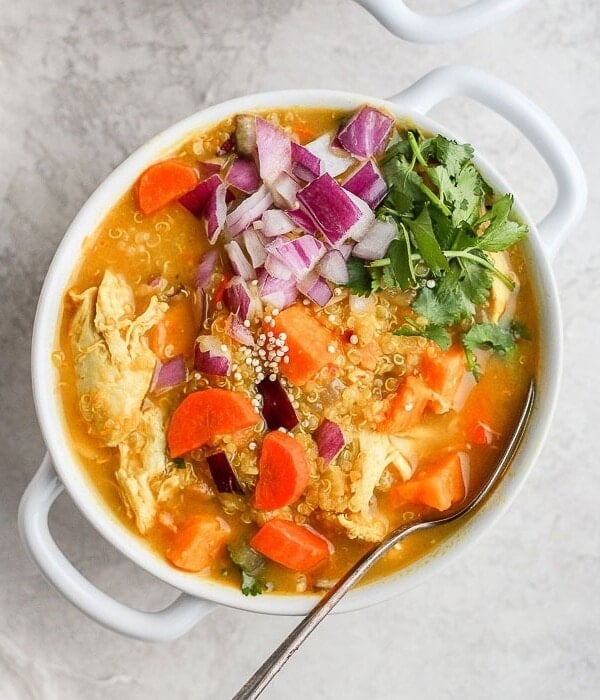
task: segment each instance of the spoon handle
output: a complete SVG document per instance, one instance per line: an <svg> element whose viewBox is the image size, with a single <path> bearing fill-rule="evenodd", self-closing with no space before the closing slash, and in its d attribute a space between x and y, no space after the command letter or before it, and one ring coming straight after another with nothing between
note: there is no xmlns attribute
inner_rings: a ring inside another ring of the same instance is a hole
<svg viewBox="0 0 600 700"><path fill-rule="evenodd" d="M345 595L364 575L380 557L406 536L416 530L426 527L429 523L408 523L403 528L399 528L394 531L376 547L363 556L356 565L343 576L321 599L306 617L296 626L243 686L234 696L232 700L252 700L258 697L275 676L301 645Z"/></svg>

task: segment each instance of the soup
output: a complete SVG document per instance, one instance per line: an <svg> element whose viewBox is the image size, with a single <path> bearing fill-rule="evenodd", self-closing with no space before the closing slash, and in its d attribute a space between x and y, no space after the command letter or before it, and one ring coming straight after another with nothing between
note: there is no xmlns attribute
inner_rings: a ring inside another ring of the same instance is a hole
<svg viewBox="0 0 600 700"><path fill-rule="evenodd" d="M493 192L472 162L472 147L423 133L366 104L353 113L303 108L234 116L191 138L146 170L88 238L66 292L55 359L65 420L78 460L111 512L173 567L241 587L244 594L312 592L325 589L396 525L458 508L479 487L501 455L523 403L537 358L535 305L519 242L528 230L511 215L512 197ZM453 528L448 526L438 535L416 534L387 555L369 576L384 576L429 553Z"/></svg>

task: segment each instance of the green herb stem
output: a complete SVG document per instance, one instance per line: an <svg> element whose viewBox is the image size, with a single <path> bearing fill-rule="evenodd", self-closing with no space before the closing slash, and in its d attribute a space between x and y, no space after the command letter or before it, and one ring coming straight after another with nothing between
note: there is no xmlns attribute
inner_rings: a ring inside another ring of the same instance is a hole
<svg viewBox="0 0 600 700"><path fill-rule="evenodd" d="M466 250L461 251L443 251L445 256L450 259L453 258L462 258L470 260L479 264L488 269L492 272L504 283L506 287L512 291L515 289L515 283L507 276L503 273L491 262L488 259L471 253Z"/></svg>

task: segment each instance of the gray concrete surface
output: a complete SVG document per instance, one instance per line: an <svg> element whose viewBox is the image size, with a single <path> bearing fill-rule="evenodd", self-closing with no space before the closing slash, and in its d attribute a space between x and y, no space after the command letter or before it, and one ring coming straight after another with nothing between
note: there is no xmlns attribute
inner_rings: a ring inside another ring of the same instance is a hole
<svg viewBox="0 0 600 700"><path fill-rule="evenodd" d="M293 625L292 619L266 617L224 609L217 610L184 639L163 646L131 642L102 629L58 597L24 555L15 528L18 500L45 452L32 404L29 367L30 337L36 302L46 269L67 226L88 195L125 156L157 131L203 106L246 92L291 87L333 87L386 96L440 63L466 63L487 69L517 85L548 111L570 137L586 168L591 190L587 215L554 261L565 316L566 364L557 417L538 465L518 499L496 528L442 575L408 594L373 608L328 620L266 693L267 698L596 698L599 692L600 602L600 510L598 345L600 337L600 251L598 243L600 160L600 6L596 0L534 0L508 21L467 40L440 46L413 46L397 40L350 0L136 0L116 2L105 0L4 0L0 5L0 443L3 455L0 471L0 699L227 698ZM550 175L534 152L512 128L486 110L462 99L436 108L435 115L481 148L506 176L536 218L548 210L554 192ZM70 558L98 585L123 600L150 608L173 597L172 591L128 563L95 533L65 496L51 515L53 531ZM431 12L462 3L427 0L418 4Z"/></svg>

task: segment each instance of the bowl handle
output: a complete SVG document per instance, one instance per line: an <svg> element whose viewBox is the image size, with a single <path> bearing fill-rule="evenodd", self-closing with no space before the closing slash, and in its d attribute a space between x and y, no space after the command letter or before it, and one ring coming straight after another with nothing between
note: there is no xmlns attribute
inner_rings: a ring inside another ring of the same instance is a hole
<svg viewBox="0 0 600 700"><path fill-rule="evenodd" d="M355 0L395 35L407 41L426 43L434 43L454 40L471 35L490 25L503 20L527 2L527 0L476 0L469 5L441 16L429 16L420 14L408 8L403 0Z"/></svg>
<svg viewBox="0 0 600 700"><path fill-rule="evenodd" d="M117 601L94 586L73 566L58 547L49 531L48 518L51 507L64 488L54 469L50 456L46 454L38 470L22 497L18 517L20 536L34 562L39 566L45 576L63 596L90 617L109 629L133 638L146 641L166 641L178 638L190 629L216 605L183 593L172 603L162 610L155 612L140 611Z"/></svg>
<svg viewBox="0 0 600 700"><path fill-rule="evenodd" d="M538 226L539 234L549 257L553 258L566 237L579 221L585 209L587 197L587 184L580 161L561 131L545 112L514 87L483 71L465 66L444 66L431 71L408 88L389 99L408 111L415 111L425 114L441 101L454 96L464 96L475 100L493 110L515 126L531 143L548 165L556 181L557 187L556 199L550 211Z"/></svg>

